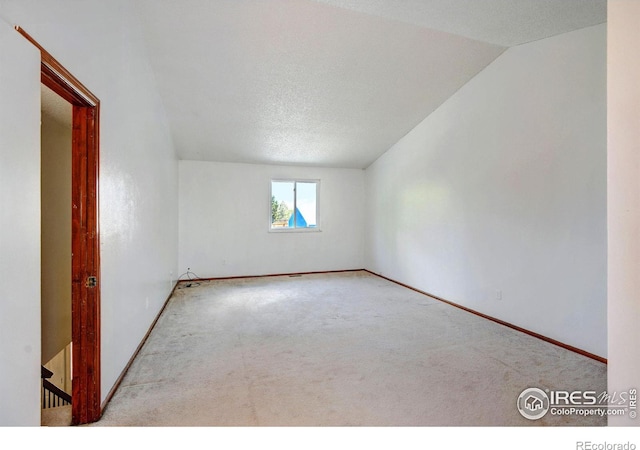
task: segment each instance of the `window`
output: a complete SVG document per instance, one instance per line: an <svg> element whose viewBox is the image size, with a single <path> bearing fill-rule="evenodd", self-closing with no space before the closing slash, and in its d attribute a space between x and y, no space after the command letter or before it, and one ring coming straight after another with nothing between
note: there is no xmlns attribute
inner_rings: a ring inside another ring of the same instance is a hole
<svg viewBox="0 0 640 450"><path fill-rule="evenodd" d="M270 230L275 231L289 231L293 230L306 231L319 231L319 180L271 180L271 205Z"/></svg>

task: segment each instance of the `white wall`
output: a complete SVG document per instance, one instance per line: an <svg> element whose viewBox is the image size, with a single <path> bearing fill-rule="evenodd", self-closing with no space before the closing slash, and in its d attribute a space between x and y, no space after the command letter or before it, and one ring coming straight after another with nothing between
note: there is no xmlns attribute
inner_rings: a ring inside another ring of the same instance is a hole
<svg viewBox="0 0 640 450"><path fill-rule="evenodd" d="M0 426L40 425L40 417L40 201L40 55L33 47L17 35L13 29L0 19L0 309L0 384L3 388L0 412Z"/></svg>
<svg viewBox="0 0 640 450"><path fill-rule="evenodd" d="M364 174L362 170L180 161L180 251L179 266L182 273L188 268L201 277L217 277L274 274L314 271L361 269L363 265L363 248ZM320 179L320 210L321 232L269 233L270 197L270 182L271 178L293 178Z"/></svg>
<svg viewBox="0 0 640 450"><path fill-rule="evenodd" d="M601 356L607 356L606 245L606 25L601 25L512 48L505 52L366 170L367 213L366 268L449 300Z"/></svg>
<svg viewBox="0 0 640 450"><path fill-rule="evenodd" d="M640 137L638 133L640 118L640 62L637 51L640 46L640 29L637 24L640 19L640 2L634 1L609 0L608 5L608 228L608 275L609 347L608 388L610 392L623 392L631 388L640 389L640 330ZM638 425L640 419L630 420L628 416L609 418L609 425Z"/></svg>
<svg viewBox="0 0 640 450"><path fill-rule="evenodd" d="M164 113L130 3L124 0L104 2L99 0L77 1L0 0L0 18L11 25L18 24L28 32L101 100L100 229L102 268L101 278L102 398L106 396L135 350L166 298L177 276L178 188L177 162ZM33 425L36 414L39 422L39 390L30 377L39 375L40 250L39 245L39 103L33 112L24 105L39 102L39 64L31 61L38 53L8 26L2 26L3 62L0 71L18 79L9 85L2 81L1 130L11 130L11 134L0 133L2 158L11 158L11 169L4 175L6 164L2 160L2 255L6 254L4 245L9 245L14 259L2 263L2 288L24 291L23 295L3 291L3 298L13 300L0 302L0 315L3 325L2 353L10 352L12 364L17 367L13 373L16 398L3 399L0 425L12 421ZM10 231L5 236L5 211L13 207ZM35 358L23 356L28 344ZM31 403L28 397L34 395L37 401ZM30 344L35 335L38 343ZM10 343L19 339L20 345ZM10 340L3 338L9 332Z"/></svg>

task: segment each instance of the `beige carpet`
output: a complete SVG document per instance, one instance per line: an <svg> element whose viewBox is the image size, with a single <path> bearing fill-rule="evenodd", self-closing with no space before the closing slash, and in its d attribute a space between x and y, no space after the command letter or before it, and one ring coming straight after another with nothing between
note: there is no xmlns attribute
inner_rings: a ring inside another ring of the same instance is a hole
<svg viewBox="0 0 640 450"><path fill-rule="evenodd" d="M64 406L56 407L41 410L41 426L50 427L62 427L71 426L72 422L72 414L71 405Z"/></svg>
<svg viewBox="0 0 640 450"><path fill-rule="evenodd" d="M478 317L365 272L270 277L202 282L193 286L180 285L96 426L537 426L544 425L593 426L606 425L606 418L549 415L535 421L524 419L516 408L517 397L526 388L605 391L606 387L606 365Z"/></svg>

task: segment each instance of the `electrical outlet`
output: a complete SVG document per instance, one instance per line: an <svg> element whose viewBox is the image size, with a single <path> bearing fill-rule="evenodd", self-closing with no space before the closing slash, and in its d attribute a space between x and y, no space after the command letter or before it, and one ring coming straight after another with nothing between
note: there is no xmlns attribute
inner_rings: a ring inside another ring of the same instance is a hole
<svg viewBox="0 0 640 450"><path fill-rule="evenodd" d="M497 301L501 301L503 296L502 290L497 290L496 293L496 299Z"/></svg>

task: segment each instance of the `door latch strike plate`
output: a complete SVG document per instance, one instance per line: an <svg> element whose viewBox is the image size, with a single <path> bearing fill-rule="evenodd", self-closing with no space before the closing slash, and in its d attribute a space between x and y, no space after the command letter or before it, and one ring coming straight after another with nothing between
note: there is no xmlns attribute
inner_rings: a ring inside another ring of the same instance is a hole
<svg viewBox="0 0 640 450"><path fill-rule="evenodd" d="M91 276L87 278L86 283L85 282L86 287L96 287L97 283L97 277L93 276Z"/></svg>

